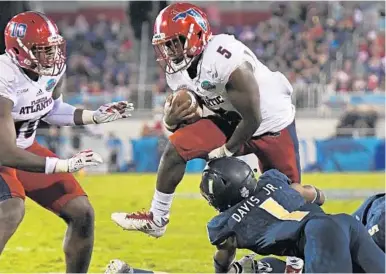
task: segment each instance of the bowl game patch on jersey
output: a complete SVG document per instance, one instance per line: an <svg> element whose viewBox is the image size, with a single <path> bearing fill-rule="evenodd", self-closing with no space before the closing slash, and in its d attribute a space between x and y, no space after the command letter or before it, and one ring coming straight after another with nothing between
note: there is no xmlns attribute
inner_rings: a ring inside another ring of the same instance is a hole
<svg viewBox="0 0 386 274"><path fill-rule="evenodd" d="M56 79L50 78L52 79L49 79L46 85L46 91L53 91L53 90L57 83Z"/></svg>

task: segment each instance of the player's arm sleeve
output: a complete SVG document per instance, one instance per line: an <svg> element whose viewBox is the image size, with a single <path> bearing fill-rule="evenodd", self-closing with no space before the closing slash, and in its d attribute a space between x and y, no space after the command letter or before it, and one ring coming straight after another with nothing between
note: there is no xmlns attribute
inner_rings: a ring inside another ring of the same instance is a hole
<svg viewBox="0 0 386 274"><path fill-rule="evenodd" d="M49 113L43 120L48 123L53 125L62 126L71 126L75 125L74 116L76 109L75 107L63 101L63 97L61 94L60 97L54 100L54 105L52 109Z"/></svg>
<svg viewBox="0 0 386 274"><path fill-rule="evenodd" d="M75 125L74 115L76 110L75 107L63 101L62 89L63 87L63 77L54 89L52 97L54 100L54 105L52 109L49 113L43 120L48 123L53 125L62 126L71 126Z"/></svg>
<svg viewBox="0 0 386 274"><path fill-rule="evenodd" d="M226 227L225 225L227 221L225 217L220 214L220 215L215 216L213 219L208 222L207 227L207 232L209 240L211 244L216 246L220 245L229 238L232 234Z"/></svg>
<svg viewBox="0 0 386 274"><path fill-rule="evenodd" d="M87 110L79 109L63 101L62 88L63 90L63 80L61 80L55 88L53 93L54 105L52 109L49 113L43 120L48 123L53 125L62 126L69 126L90 124L94 123L93 120L93 111Z"/></svg>
<svg viewBox="0 0 386 274"><path fill-rule="evenodd" d="M242 43L236 40L231 41L233 42L223 45L219 44L215 53L222 56L217 57L217 62L214 63L215 72L218 74L217 77L220 82L224 84L228 83L231 75L234 71L242 65L245 60L243 45Z"/></svg>

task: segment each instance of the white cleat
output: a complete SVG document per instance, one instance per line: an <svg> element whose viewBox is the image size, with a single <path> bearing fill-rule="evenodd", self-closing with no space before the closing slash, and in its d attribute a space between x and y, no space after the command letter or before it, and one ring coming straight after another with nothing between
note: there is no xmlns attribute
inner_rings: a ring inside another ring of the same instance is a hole
<svg viewBox="0 0 386 274"><path fill-rule="evenodd" d="M168 218L164 217L158 217L155 219L152 212L137 212L133 213L113 213L110 218L119 226L126 230L136 231L140 231L153 237L157 238L162 237L166 230L166 227L169 222Z"/></svg>

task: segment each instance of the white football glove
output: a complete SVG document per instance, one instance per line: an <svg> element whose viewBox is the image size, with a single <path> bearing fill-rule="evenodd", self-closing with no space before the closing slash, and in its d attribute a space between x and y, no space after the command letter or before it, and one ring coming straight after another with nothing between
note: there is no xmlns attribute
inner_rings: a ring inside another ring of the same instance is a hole
<svg viewBox="0 0 386 274"><path fill-rule="evenodd" d="M134 108L133 104L126 101L119 101L121 102L116 102L105 104L99 107L93 114L93 121L97 124L111 122L120 119L127 118L131 116L131 112L135 109Z"/></svg>
<svg viewBox="0 0 386 274"><path fill-rule="evenodd" d="M255 273L255 262L254 257L255 259L256 255L257 254L253 253L243 257L239 260L233 263L232 266L234 269L236 273Z"/></svg>
<svg viewBox="0 0 386 274"><path fill-rule="evenodd" d="M222 146L211 151L208 155L209 160L220 158L226 157L230 157L233 156L234 153L233 153L227 149L225 145Z"/></svg>
<svg viewBox="0 0 386 274"><path fill-rule="evenodd" d="M111 260L109 264L107 266L105 272L105 274L124 273L133 273L133 269L126 263L118 259L113 259L115 260Z"/></svg>
<svg viewBox="0 0 386 274"><path fill-rule="evenodd" d="M99 164L103 163L102 157L97 153L92 151L93 150L85 150L78 153L71 158L67 159L49 158L51 162L52 161L56 161L55 167L54 168L53 173L71 173L76 172L86 167L95 166L99 165Z"/></svg>

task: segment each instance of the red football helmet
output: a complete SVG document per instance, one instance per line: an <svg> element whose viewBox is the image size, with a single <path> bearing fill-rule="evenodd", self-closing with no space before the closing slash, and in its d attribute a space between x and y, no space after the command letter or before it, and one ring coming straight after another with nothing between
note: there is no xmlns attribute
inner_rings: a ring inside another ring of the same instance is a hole
<svg viewBox="0 0 386 274"><path fill-rule="evenodd" d="M184 69L188 68L193 59L203 52L205 46L212 36L209 23L206 15L201 9L194 5L187 3L174 3L162 10L157 17L154 26L154 33L152 43L155 49L157 60L166 73L172 74Z"/></svg>
<svg viewBox="0 0 386 274"><path fill-rule="evenodd" d="M13 17L8 23L4 31L6 51L9 56L21 67L32 71L40 75L53 76L59 75L64 68L66 59L65 52L65 40L59 33L58 29L55 23L45 15L41 13L32 11L28 11L19 14Z"/></svg>

